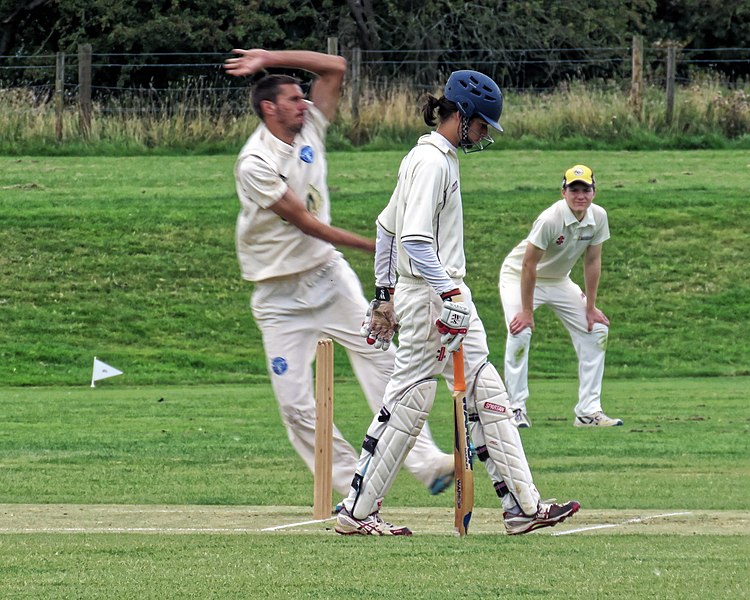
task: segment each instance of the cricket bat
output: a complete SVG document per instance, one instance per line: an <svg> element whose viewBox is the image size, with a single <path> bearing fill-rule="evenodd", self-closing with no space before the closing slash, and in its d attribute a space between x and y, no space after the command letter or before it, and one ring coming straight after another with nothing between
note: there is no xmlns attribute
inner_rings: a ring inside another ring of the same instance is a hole
<svg viewBox="0 0 750 600"><path fill-rule="evenodd" d="M472 516L474 501L474 491L473 468L468 425L468 415L466 403L466 384L465 380L463 348L461 346L453 355L454 383L453 399L454 411L454 437L455 501L454 517L455 535L464 536L468 533L469 522Z"/></svg>

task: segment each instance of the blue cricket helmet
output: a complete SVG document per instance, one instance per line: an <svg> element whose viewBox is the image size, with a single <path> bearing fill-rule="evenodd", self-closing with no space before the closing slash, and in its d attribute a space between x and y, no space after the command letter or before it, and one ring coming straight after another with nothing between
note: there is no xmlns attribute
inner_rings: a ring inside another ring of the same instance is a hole
<svg viewBox="0 0 750 600"><path fill-rule="evenodd" d="M503 103L502 92L497 84L489 77L479 72L471 70L460 70L452 73L445 86L444 93L445 98L455 103L461 115L468 119L479 116L495 129L501 132L504 131L499 122L502 111Z"/></svg>

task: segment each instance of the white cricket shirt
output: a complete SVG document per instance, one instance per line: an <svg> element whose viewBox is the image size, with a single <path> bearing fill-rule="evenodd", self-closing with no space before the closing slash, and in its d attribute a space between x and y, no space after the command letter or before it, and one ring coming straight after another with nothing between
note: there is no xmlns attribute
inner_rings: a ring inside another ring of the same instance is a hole
<svg viewBox="0 0 750 600"><path fill-rule="evenodd" d="M449 277L455 280L463 280L466 270L463 243L463 218L460 188L458 159L455 148L441 135L434 131L419 138L417 144L401 162L397 184L388 204L378 217L378 224L388 233L396 237L398 246L397 270L399 274L414 277L421 277L403 247L403 242L412 240L430 243Z"/></svg>
<svg viewBox="0 0 750 600"><path fill-rule="evenodd" d="M563 198L541 213L534 223L528 237L517 245L504 260L502 267L502 274L521 277L523 259L528 242L545 251L537 267L537 279L562 279L568 277L573 266L588 246L598 245L609 239L610 235L606 210L592 202L583 219L579 222Z"/></svg>
<svg viewBox="0 0 750 600"><path fill-rule="evenodd" d="M334 247L329 243L306 234L277 215L269 208L290 189L306 204L308 210L323 223L330 224L330 207L325 149L325 135L328 123L324 115L311 102L303 128L291 146L278 139L261 123L242 148L235 165L236 187L241 206L236 225L236 247L243 278L252 282L296 274L313 269L331 260L334 255Z"/></svg>

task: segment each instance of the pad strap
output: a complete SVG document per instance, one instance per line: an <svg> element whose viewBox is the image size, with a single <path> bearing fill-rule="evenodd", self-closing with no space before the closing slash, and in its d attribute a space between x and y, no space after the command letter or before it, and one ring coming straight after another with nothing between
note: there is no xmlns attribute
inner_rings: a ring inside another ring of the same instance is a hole
<svg viewBox="0 0 750 600"><path fill-rule="evenodd" d="M378 503L384 498L396 477L404 460L414 444L425 422L434 402L437 385L435 378L420 382L410 387L391 409L389 418L385 421L374 418L368 430L366 440L368 447L364 447L358 463L347 505L354 491L354 503L349 510L356 519L363 519L377 510Z"/></svg>
<svg viewBox="0 0 750 600"><path fill-rule="evenodd" d="M477 437L483 439L488 461L486 467L491 476L497 483L496 474L500 476L517 503L525 514L532 515L536 513L540 496L534 484L518 430L509 419L512 414L504 384L492 363L487 363L480 368L475 380L474 399L479 420Z"/></svg>

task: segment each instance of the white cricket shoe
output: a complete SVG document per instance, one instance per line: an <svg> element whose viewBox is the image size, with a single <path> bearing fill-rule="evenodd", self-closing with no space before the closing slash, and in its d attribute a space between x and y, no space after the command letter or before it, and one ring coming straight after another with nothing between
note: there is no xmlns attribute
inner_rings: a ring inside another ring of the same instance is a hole
<svg viewBox="0 0 750 600"><path fill-rule="evenodd" d="M342 508L337 517L335 528L336 532L343 535L412 536L411 530L406 527L399 527L385 521L380 517L378 510L361 520L354 517L346 508Z"/></svg>
<svg viewBox="0 0 750 600"><path fill-rule="evenodd" d="M440 467L438 472L428 487L428 490L431 495L438 495L444 491L453 483L454 477L454 457L451 455L443 454L440 461Z"/></svg>
<svg viewBox="0 0 750 600"><path fill-rule="evenodd" d="M622 426L624 422L620 419L610 418L601 411L585 416L577 416L574 421L574 426L579 427L603 427Z"/></svg>
<svg viewBox="0 0 750 600"><path fill-rule="evenodd" d="M531 422L527 415L523 409L514 409L511 421L517 428L531 428Z"/></svg>
<svg viewBox="0 0 750 600"><path fill-rule="evenodd" d="M580 503L576 501L570 501L565 504L558 504L551 500L549 501L540 501L538 507L537 513L532 516L527 516L523 514L516 515L506 512L504 514L504 524L508 535L513 535L524 534L540 528L554 526L575 513L580 509Z"/></svg>

